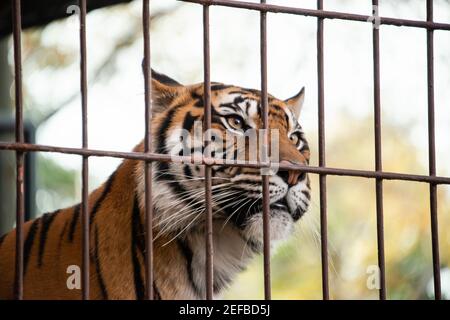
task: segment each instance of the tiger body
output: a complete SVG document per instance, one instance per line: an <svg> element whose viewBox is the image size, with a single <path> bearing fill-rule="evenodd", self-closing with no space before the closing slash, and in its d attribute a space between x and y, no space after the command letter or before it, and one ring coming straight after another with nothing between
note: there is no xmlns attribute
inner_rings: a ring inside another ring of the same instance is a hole
<svg viewBox="0 0 450 320"><path fill-rule="evenodd" d="M145 294L145 266L144 161L125 159L105 183L89 195L88 207L90 218L90 299L143 299ZM153 164L154 246L154 296L158 299L202 299L206 297L205 284L205 262L204 167L197 163L180 164L160 162ZM213 165L212 189L214 265L214 294L218 297L238 273L243 270L254 255L262 252L262 239L261 178L259 169ZM81 299L82 295L80 288L69 288L70 266L81 266L82 221L80 204L69 208L58 210L26 223L24 227L24 299ZM153 72L152 84L153 98L152 136L155 153L182 154L181 148L191 150L194 156L197 149L202 151L202 146L185 137L181 146L179 128L195 135L196 123L203 121L203 84L184 86L165 76ZM246 128L262 129L260 95L259 91L213 83L211 87L212 128L218 132L240 134ZM271 243L285 239L292 231L294 225L307 210L310 198L309 178L291 171L270 175L271 230ZM303 89L296 97L283 101L269 96L269 127L279 130L279 160L293 163L308 164L309 148L297 119L303 102ZM14 230L0 238L0 299L14 299L15 257L16 230ZM224 140L212 143L213 157L225 159L232 150L236 151L235 144L214 154L218 142L223 146ZM133 151L144 152L144 146L142 141ZM243 158L248 159L250 153L245 149Z"/></svg>

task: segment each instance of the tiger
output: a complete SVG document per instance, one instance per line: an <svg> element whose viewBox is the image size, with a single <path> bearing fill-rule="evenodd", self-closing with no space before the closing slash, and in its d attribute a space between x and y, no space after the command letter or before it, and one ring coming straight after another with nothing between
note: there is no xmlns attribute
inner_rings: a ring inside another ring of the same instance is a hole
<svg viewBox="0 0 450 320"><path fill-rule="evenodd" d="M145 299L145 160L124 159L103 185L88 194L89 231L89 276L90 300L126 300ZM206 248L205 237L205 166L198 162L152 161L153 242L154 299L205 299L207 294L205 275ZM263 252L263 203L262 198L263 180L260 167L226 166L222 164L211 164L211 203L213 214L213 294L216 299L222 297L225 291L256 256ZM45 214L24 224L24 299L82 299L82 289L72 277L82 266L82 215L81 204L70 207ZM204 122L204 82L186 86L165 75L151 70L151 97L152 103L151 130L154 153L181 155L183 147L201 152L206 142L201 139L193 144L192 139L181 142L180 130L194 134L196 124ZM217 82L210 82L211 130L222 134L222 141L209 142L213 159L226 159L230 152L236 153L236 143L231 143L232 148L218 148L228 137L245 135L246 130L264 128L261 91ZM269 174L270 230L270 245L274 246L286 240L293 232L295 225L308 210L311 197L310 179L306 172L280 169ZM279 146L276 150L279 163L309 165L310 149L299 119L305 96L304 86L297 94L284 101L267 94L268 124L271 132L277 129ZM16 230L0 237L0 299L14 299ZM132 150L136 152L145 152L145 139Z"/></svg>

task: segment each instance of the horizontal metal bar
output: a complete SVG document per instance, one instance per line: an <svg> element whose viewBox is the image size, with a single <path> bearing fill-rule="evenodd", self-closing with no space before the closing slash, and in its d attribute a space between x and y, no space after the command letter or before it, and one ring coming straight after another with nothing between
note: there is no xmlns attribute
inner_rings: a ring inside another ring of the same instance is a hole
<svg viewBox="0 0 450 320"><path fill-rule="evenodd" d="M10 150L32 152L45 152L66 154L83 155L98 157L107 157L148 161L155 161L179 163L187 163L196 160L199 164L216 165L221 165L233 167L265 168L277 165L279 169L288 170L298 170L304 172L319 174L368 178L379 178L389 180L411 181L441 184L450 184L450 177L438 176L431 176L412 174L388 172L381 172L353 169L309 166L290 164L275 164L259 163L240 161L233 161L213 158L182 156L173 156L166 154L151 153L131 152L107 151L103 150L87 149L60 147L35 144L21 143L10 143L0 142L0 150Z"/></svg>
<svg viewBox="0 0 450 320"><path fill-rule="evenodd" d="M226 0L177 0L184 2L195 3L205 5L214 5L253 10L265 12L280 13L308 16L331 19L335 19L356 21L373 23L373 16L348 13L300 8L268 4L250 3L250 2ZM440 23L425 21L384 17L377 17L377 23L384 25L402 26L409 27L423 28L437 30L450 30L450 24L446 23Z"/></svg>

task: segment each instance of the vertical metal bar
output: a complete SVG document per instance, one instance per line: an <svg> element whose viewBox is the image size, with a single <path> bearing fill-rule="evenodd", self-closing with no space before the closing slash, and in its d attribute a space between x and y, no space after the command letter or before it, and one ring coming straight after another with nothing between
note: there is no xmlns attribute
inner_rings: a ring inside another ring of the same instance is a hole
<svg viewBox="0 0 450 320"><path fill-rule="evenodd" d="M88 184L89 169L88 164L88 156L83 156L82 163L82 203L81 207L82 217L82 296L83 300L88 300L90 295L89 280L89 230L90 232L89 223L88 195L89 197ZM82 149L88 149L88 136L87 113L87 78L86 35L86 0L80 0L80 80L81 96L82 118Z"/></svg>
<svg viewBox="0 0 450 320"><path fill-rule="evenodd" d="M325 127L324 90L324 44L323 35L324 23L323 18L318 18L317 27L317 61L318 83L318 127L319 161L319 167L326 167L325 144ZM329 284L328 253L327 210L327 192L326 175L322 173L319 177L320 201L320 214L321 236L321 253L322 275L322 295L324 300L329 300ZM318 10L323 10L323 0L317 0L317 6Z"/></svg>
<svg viewBox="0 0 450 320"><path fill-rule="evenodd" d="M23 282L24 260L24 236L23 232L24 218L24 152L16 151L16 239L15 272L15 279L14 294L16 299L23 300ZM15 118L15 134L16 142L20 143L24 143L23 105L22 82L22 68L21 45L21 0L13 0L12 5L13 27L14 56L15 80L15 109L16 113Z"/></svg>
<svg viewBox="0 0 450 320"><path fill-rule="evenodd" d="M145 259L146 291L146 299L150 300L154 300L154 290L153 285L154 281L153 274L153 214L152 191L152 162L145 162L145 215L146 227L145 240L146 244ZM152 89L151 84L150 37L150 5L149 0L143 0L143 26L144 48L144 61L143 70L144 74L145 96L145 152L148 153L152 152L152 134L151 130L152 114L152 104L151 99Z"/></svg>
<svg viewBox="0 0 450 320"><path fill-rule="evenodd" d="M376 21L374 19L373 30L373 59L374 103L374 119L375 141L375 171L382 172L382 156L381 133L381 116L380 93L380 66L379 43L379 26L375 25ZM376 199L377 233L377 246L378 262L380 274L380 286L379 297L382 301L386 299L385 268L384 232L383 201L383 180L380 178L376 178ZM378 8L378 0L372 0L372 6Z"/></svg>
<svg viewBox="0 0 450 320"><path fill-rule="evenodd" d="M205 164L205 191L206 235L206 252L205 267L206 299L211 300L213 299L213 240L213 231L212 208L211 204L212 200L212 185L211 181L212 173L211 166ZM209 26L209 6L205 5L203 8L203 31L204 81L204 122L205 130L208 131L211 127L211 102L210 65L210 49ZM211 157L210 143L211 139L210 135L205 135L205 147L207 157Z"/></svg>
<svg viewBox="0 0 450 320"><path fill-rule="evenodd" d="M267 14L265 11L261 11L260 16L260 39L261 73L261 100L262 114L263 130L265 128L264 141L261 147L264 147L263 154L264 160L268 159L266 146L269 146L269 140L268 133L269 128L268 115L268 100L267 77ZM269 176L266 174L262 176L263 214L263 235L264 267L264 291L266 300L271 300L271 282L270 259L270 203L269 180ZM261 0L262 5L266 3L266 0Z"/></svg>
<svg viewBox="0 0 450 320"><path fill-rule="evenodd" d="M428 132L429 164L429 176L436 176L435 140L435 125L434 102L434 36L433 29L427 29L427 70L428 92ZM440 268L438 224L437 201L437 185L434 183L430 183L430 209L431 225L432 247L433 264L434 286L435 300L441 300L441 291ZM433 22L433 0L427 0L427 22Z"/></svg>

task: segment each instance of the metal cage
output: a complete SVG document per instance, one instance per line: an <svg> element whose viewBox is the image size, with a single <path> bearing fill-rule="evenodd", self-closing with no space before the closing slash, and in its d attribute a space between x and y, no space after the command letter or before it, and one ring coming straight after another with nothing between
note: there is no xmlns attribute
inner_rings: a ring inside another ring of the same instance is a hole
<svg viewBox="0 0 450 320"><path fill-rule="evenodd" d="M323 10L323 0L317 0L317 9L306 9L266 4L265 0L258 3L227 0L179 0L201 5L203 9L203 53L204 75L204 126L207 130L211 125L211 108L209 6L223 6L256 11L260 12L260 32L261 96L264 128L268 128L267 57L267 13L278 13L317 17L318 125L319 166L286 165L280 163L279 168L318 174L320 185L320 209L322 284L323 299L329 299L327 232L327 175L349 176L376 179L376 207L377 229L378 263L380 270L380 299L386 299L383 206L383 180L387 179L422 182L429 185L434 285L435 299L441 299L441 292L437 202L437 185L442 184L450 184L450 177L436 176L434 89L434 44L433 37L435 29L450 31L450 24L433 22L433 0L426 0L427 20L423 21L400 19ZM16 115L15 135L17 140L13 143L0 142L0 150L15 150L17 171L16 186L17 193L16 204L17 234L16 240L15 283L15 298L23 299L24 236L23 232L24 218L24 155L33 152L53 152L80 155L82 159L82 250L82 299L89 299L89 240L88 183L89 157L112 157L142 160L146 162L145 181L146 250L145 255L146 299L153 299L152 195L151 163L155 161L174 162L190 161L190 157L179 157L175 159L166 154L160 154L152 152L151 125L152 104L151 99L150 37L149 24L150 9L149 0L143 0L142 14L144 49L145 108L146 112L145 135L145 152L121 152L89 149L87 128L88 114L87 72L86 55L86 0L80 0L80 85L82 101L82 148L67 148L25 143L24 135L22 88L21 35L21 0L12 0ZM324 48L324 19L337 19L374 24L372 33L373 39L374 128L375 170L371 171L326 167L325 143ZM416 175L382 171L382 164L380 81L380 56L379 31L375 24L400 26L425 29L427 35L428 125L429 175ZM214 257L211 197L211 165L215 164L261 168L270 167L270 162L260 162L255 164L243 163L229 163L209 157L202 157L202 163L205 167L206 217L206 298L213 299L213 261ZM271 299L269 228L269 199L268 176L264 175L263 180L264 277L265 299ZM378 6L378 0L372 0L372 6ZM266 130L265 140L269 139Z"/></svg>

